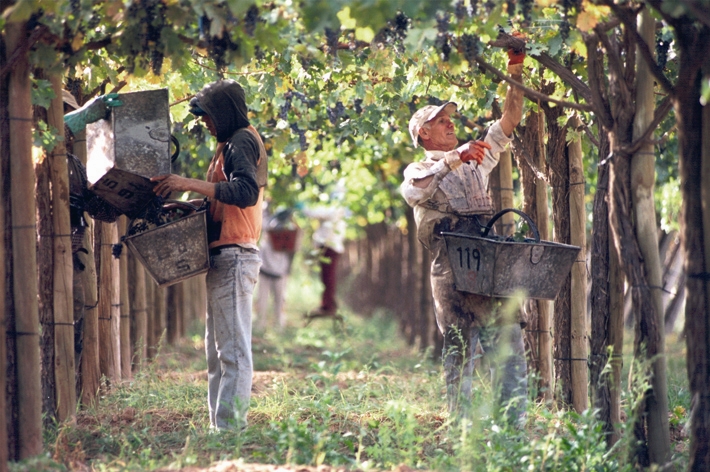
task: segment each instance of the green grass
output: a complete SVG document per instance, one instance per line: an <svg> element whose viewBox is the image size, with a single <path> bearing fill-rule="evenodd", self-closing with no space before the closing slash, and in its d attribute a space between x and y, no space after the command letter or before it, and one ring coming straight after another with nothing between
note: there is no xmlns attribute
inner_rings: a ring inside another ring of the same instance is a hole
<svg viewBox="0 0 710 472"><path fill-rule="evenodd" d="M206 403L207 390L202 327L198 325L176 346L162 346L155 361L147 364L133 380L112 386L96 408L79 411L76 424L46 429L45 440L47 456L12 465L10 470L90 470L99 471L148 470L206 467L217 461L241 460L240 470L248 470L248 464L296 464L308 466L328 465L347 469L390 470L402 464L419 469L450 471L586 470L601 471L628 470L624 440L611 452L606 450L600 426L589 411L579 416L530 401L527 426L519 431L499 423L492 409L489 385L482 381L475 382L473 422L451 423L446 409L443 380L438 360L408 348L399 336L397 324L383 312L366 320L346 310L344 326L320 319L306 327L302 314L317 303L318 286L307 274L293 280L289 288L289 327L283 332L254 333L254 388L247 429L241 433L210 432ZM679 431L685 423L689 404L681 342L669 337L669 393L672 421ZM679 464L686 463L687 439L675 438L674 451ZM625 393L625 408L631 402Z"/></svg>

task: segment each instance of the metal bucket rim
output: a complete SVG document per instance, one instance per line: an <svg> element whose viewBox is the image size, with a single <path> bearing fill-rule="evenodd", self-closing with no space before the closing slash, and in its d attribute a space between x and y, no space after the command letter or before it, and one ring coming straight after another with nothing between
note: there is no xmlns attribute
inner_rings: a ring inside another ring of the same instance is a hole
<svg viewBox="0 0 710 472"><path fill-rule="evenodd" d="M439 233L444 237L445 241L449 237L459 237L467 239L478 240L484 241L490 243L513 245L523 245L527 246L536 245L541 245L559 248L566 248L578 250L581 250L581 247L557 242L544 240L527 242L515 241L507 241L481 237L464 233L446 232Z"/></svg>

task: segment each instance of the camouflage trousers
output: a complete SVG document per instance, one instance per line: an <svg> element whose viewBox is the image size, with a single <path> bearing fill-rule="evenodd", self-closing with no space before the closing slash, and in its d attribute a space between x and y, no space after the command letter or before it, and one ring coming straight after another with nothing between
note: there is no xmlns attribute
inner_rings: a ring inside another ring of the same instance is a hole
<svg viewBox="0 0 710 472"><path fill-rule="evenodd" d="M501 299L463 292L456 289L445 246L434 247L431 274L432 291L438 328L444 337L443 361L446 380L449 413L466 416L470 407L474 369L483 360L489 368L499 407L505 410L508 420L518 425L524 418L527 396L527 367L523 337L523 316L520 308L505 314ZM476 349L480 342L484 356L476 355Z"/></svg>

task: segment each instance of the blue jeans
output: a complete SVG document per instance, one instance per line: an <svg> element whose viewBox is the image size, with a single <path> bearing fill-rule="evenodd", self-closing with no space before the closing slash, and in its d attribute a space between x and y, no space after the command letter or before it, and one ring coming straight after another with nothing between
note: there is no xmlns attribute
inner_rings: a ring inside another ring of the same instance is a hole
<svg viewBox="0 0 710 472"><path fill-rule="evenodd" d="M208 305L205 334L206 353L208 368L208 401L211 426L220 429L240 428L246 425L246 417L250 400L253 366L251 348L252 296L257 279L261 262L259 254L255 251L239 247L229 247L221 250L219 254L210 256L210 268L206 278Z"/></svg>

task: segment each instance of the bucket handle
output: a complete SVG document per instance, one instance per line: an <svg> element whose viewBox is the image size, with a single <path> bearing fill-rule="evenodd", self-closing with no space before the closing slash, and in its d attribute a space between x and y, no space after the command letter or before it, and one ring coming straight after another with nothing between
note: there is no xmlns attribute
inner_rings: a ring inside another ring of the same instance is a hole
<svg viewBox="0 0 710 472"><path fill-rule="evenodd" d="M170 160L171 163L174 163L178 156L180 152L180 145L178 140L174 135L170 135L170 139L173 144L174 144L175 148L175 152L171 155Z"/></svg>
<svg viewBox="0 0 710 472"><path fill-rule="evenodd" d="M525 213L519 210L512 208L507 208L509 209L504 209L497 213L489 220L482 233L482 237L487 237L488 233L492 229L494 224L500 217L509 212L515 213L522 217L528 224L533 234L536 243L540 243L540 238L538 228L529 216Z"/></svg>

